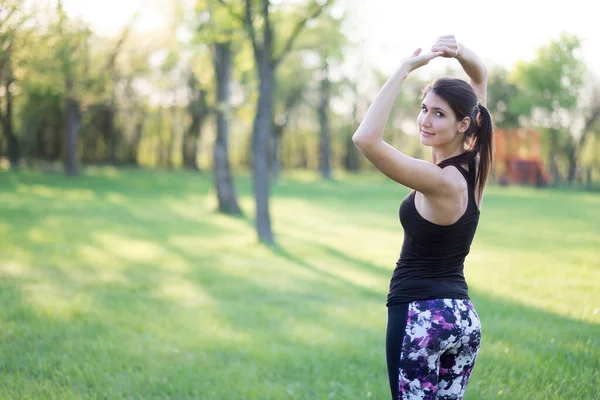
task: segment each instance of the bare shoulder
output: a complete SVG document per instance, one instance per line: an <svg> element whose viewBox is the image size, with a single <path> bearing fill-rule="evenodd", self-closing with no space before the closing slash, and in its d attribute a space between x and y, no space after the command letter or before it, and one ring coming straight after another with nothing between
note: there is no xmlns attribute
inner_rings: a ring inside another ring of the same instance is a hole
<svg viewBox="0 0 600 400"><path fill-rule="evenodd" d="M447 165L441 169L442 181L443 183L437 191L426 194L424 194L424 198L432 205L434 205L443 209L454 208L458 204L462 204L468 190L466 181L464 176L460 171L457 166L451 165Z"/></svg>
<svg viewBox="0 0 600 400"><path fill-rule="evenodd" d="M443 178L445 189L419 197L415 197L415 206L423 218L438 225L450 225L456 222L464 213L468 204L468 190L467 183L463 174L455 165L449 165L442 168L441 171Z"/></svg>
<svg viewBox="0 0 600 400"><path fill-rule="evenodd" d="M463 174L459 171L459 167L453 165L449 165L442 168L442 174L443 174L448 187L451 193L456 194L462 194L467 188L467 183Z"/></svg>

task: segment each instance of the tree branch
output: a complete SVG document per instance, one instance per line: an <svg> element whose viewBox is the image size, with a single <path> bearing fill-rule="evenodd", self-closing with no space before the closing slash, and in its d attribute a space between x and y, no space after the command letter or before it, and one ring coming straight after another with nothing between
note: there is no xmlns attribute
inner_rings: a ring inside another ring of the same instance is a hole
<svg viewBox="0 0 600 400"><path fill-rule="evenodd" d="M273 65L276 66L278 65L292 48L293 44L308 21L315 18L322 13L324 9L328 4L330 2L327 2L323 5L318 7L310 14L298 22L289 38L288 39L284 47L279 55L273 59Z"/></svg>
<svg viewBox="0 0 600 400"><path fill-rule="evenodd" d="M226 8L230 15L242 23L245 23L245 19L244 16L234 11L232 5L228 3L223 0L217 0L220 4Z"/></svg>
<svg viewBox="0 0 600 400"><path fill-rule="evenodd" d="M255 58L258 58L261 51L261 49L258 44L256 40L256 34L253 23L252 16L252 7L251 0L246 0L245 15L244 25L248 31L250 36L254 51Z"/></svg>
<svg viewBox="0 0 600 400"><path fill-rule="evenodd" d="M270 0L263 0L262 3L263 7L262 8L262 16L264 20L263 41L263 50L270 52L266 56L270 62L273 52L273 35L271 23L270 19L269 10Z"/></svg>
<svg viewBox="0 0 600 400"><path fill-rule="evenodd" d="M594 88L591 103L592 103L592 107L589 114L585 119L584 127L578 142L578 146L580 149L584 145L589 132L600 119L600 84Z"/></svg>
<svg viewBox="0 0 600 400"><path fill-rule="evenodd" d="M18 0L10 5L3 4L4 9L2 10L6 13L0 21L0 32L5 32L4 25L8 23L11 18L16 12L21 10L24 0ZM19 27L22 22L29 16L24 14L21 19L14 24L13 30L18 27ZM1 3L6 3L6 0L2 0Z"/></svg>
<svg viewBox="0 0 600 400"><path fill-rule="evenodd" d="M252 9L251 0L246 0L245 3L244 15L240 14L235 11L230 3L228 3L224 0L217 0L221 5L225 7L230 15L241 23L243 27L245 27L250 37L254 51L255 56L258 56L261 50L257 43L256 38L256 34L252 18Z"/></svg>
<svg viewBox="0 0 600 400"><path fill-rule="evenodd" d="M138 17L140 13L138 9L131 18L128 23L123 30L116 44L109 55L104 66L103 70L112 72L115 64L115 61L121 51L123 45L129 36L132 30L134 22Z"/></svg>
<svg viewBox="0 0 600 400"><path fill-rule="evenodd" d="M579 148L583 147L584 144L589 133L597 121L600 120L600 106L593 111L593 112L586 121L585 126L583 130L579 139L579 143L578 144Z"/></svg>

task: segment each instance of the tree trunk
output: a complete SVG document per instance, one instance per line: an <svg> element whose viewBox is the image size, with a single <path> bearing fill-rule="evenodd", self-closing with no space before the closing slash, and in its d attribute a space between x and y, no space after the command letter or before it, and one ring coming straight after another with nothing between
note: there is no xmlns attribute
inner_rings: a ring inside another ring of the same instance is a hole
<svg viewBox="0 0 600 400"><path fill-rule="evenodd" d="M197 152L198 148L196 131L197 133L199 131L198 124L197 120L193 120L188 130L184 136L182 143L182 157L183 167L186 169L195 170L195 171L199 170L197 160Z"/></svg>
<svg viewBox="0 0 600 400"><path fill-rule="evenodd" d="M578 155L574 145L570 145L567 150L568 151L567 155L568 159L568 168L567 183L572 184L576 178Z"/></svg>
<svg viewBox="0 0 600 400"><path fill-rule="evenodd" d="M104 113L106 121L105 121L108 137L109 161L111 165L116 166L117 162L116 156L117 146L118 144L114 121L116 112L115 111L114 106L115 105L111 104L107 106Z"/></svg>
<svg viewBox="0 0 600 400"><path fill-rule="evenodd" d="M268 144L272 125L273 101L273 96L275 81L274 67L269 62L266 56L263 54L258 58L259 62L258 68L259 70L259 98L257 108L257 112L254 120L252 142L252 157L253 174L254 192L256 203L256 226L259 239L262 243L270 244L274 243L269 210L268 150Z"/></svg>
<svg viewBox="0 0 600 400"><path fill-rule="evenodd" d="M584 126L578 139L574 139L569 149L569 169L568 180L570 184L577 176L580 155L586 143L586 139L594 126L600 118L600 87L596 87L595 95L596 93L594 107L586 117L584 121Z"/></svg>
<svg viewBox="0 0 600 400"><path fill-rule="evenodd" d="M314 19L323 11L324 7L319 7L298 22L278 56L274 56L274 33L272 27L269 8L270 0L261 0L262 36L261 44L257 39L256 29L252 14L252 0L245 0L245 7L244 26L248 30L252 43L254 56L259 76L259 96L256 115L254 120L252 140L252 159L254 192L256 203L256 224L258 236L260 241L267 244L272 244L274 239L271 227L269 208L269 185L268 148L273 121L273 100L275 85L275 68L289 52L302 29L310 19Z"/></svg>
<svg viewBox="0 0 600 400"><path fill-rule="evenodd" d="M304 140L300 142L299 146L300 146L299 150L300 158L299 164L299 168L306 169L310 168L309 167L309 156L308 151L307 144L305 140Z"/></svg>
<svg viewBox="0 0 600 400"><path fill-rule="evenodd" d="M551 129L550 134L550 141L551 139L549 161L550 165L550 172L552 179L555 184L561 184L562 180L558 166L557 160L558 152L558 137L559 133L556 129Z"/></svg>
<svg viewBox="0 0 600 400"><path fill-rule="evenodd" d="M281 140L285 125L277 125L274 127L273 136L271 156L271 182L275 183L279 182L281 170Z"/></svg>
<svg viewBox="0 0 600 400"><path fill-rule="evenodd" d="M198 170L197 160L196 151L197 153L196 132L199 130L198 125L198 121L193 117L193 118L190 126L184 136L182 143L182 156L183 168L193 170Z"/></svg>
<svg viewBox="0 0 600 400"><path fill-rule="evenodd" d="M197 155L199 151L201 133L203 125L208 113L206 102L206 90L197 90L195 89L197 98L191 101L189 108L192 120L189 128L184 138L182 146L183 164L184 168L200 171L200 169L198 164Z"/></svg>
<svg viewBox="0 0 600 400"><path fill-rule="evenodd" d="M361 156L352 139L352 136L359 123L357 120L358 118L358 100L360 97L358 93L358 84L356 81L352 87L355 100L353 104L351 125L349 129L349 134L346 135L345 144L345 153L344 162L346 170L350 172L359 172L361 167Z"/></svg>
<svg viewBox="0 0 600 400"><path fill-rule="evenodd" d="M586 171L585 178L585 185L587 189L591 189L592 185L592 166L588 166L585 171Z"/></svg>
<svg viewBox="0 0 600 400"><path fill-rule="evenodd" d="M331 180L331 171L330 158L331 148L330 137L329 114L330 84L327 62L322 69L322 78L320 84L320 104L318 110L320 129L320 151L319 166L322 178L326 180Z"/></svg>
<svg viewBox="0 0 600 400"><path fill-rule="evenodd" d="M552 177L553 182L557 185L561 183L562 181L562 177L560 173L556 159L557 155L557 151L556 148L552 148L550 152L550 161L549 159L550 167L550 173Z"/></svg>
<svg viewBox="0 0 600 400"><path fill-rule="evenodd" d="M359 172L361 164L360 163L360 154L355 145L352 139L352 135L347 135L345 142L345 150L344 165L346 170L350 172Z"/></svg>
<svg viewBox="0 0 600 400"><path fill-rule="evenodd" d="M17 136L13 134L7 137L7 155L10 165L11 169L15 169L19 167L20 161L20 151L19 142Z"/></svg>
<svg viewBox="0 0 600 400"><path fill-rule="evenodd" d="M66 175L73 176L78 174L78 170L76 158L76 147L78 134L81 122L79 104L77 100L72 97L68 97L67 102L67 118L66 143L65 166Z"/></svg>
<svg viewBox="0 0 600 400"><path fill-rule="evenodd" d="M8 72L9 76L5 87L6 91L5 95L6 97L6 112L3 119L5 135L7 139L7 156L10 163L10 167L14 169L19 166L20 156L19 141L13 130L13 99L10 87L13 81L12 76L12 72L9 68Z"/></svg>
<svg viewBox="0 0 600 400"><path fill-rule="evenodd" d="M214 148L214 176L218 200L219 211L227 214L240 215L241 211L238 204L236 193L231 173L228 155L228 128L229 91L231 76L232 52L230 43L215 43L214 65L217 82L217 106L216 111L217 133Z"/></svg>
<svg viewBox="0 0 600 400"><path fill-rule="evenodd" d="M170 122L169 137L167 149L167 169L173 169L174 166L173 161L173 156L178 128L178 121L177 108L174 106L170 106Z"/></svg>
<svg viewBox="0 0 600 400"><path fill-rule="evenodd" d="M163 134L163 125L164 119L163 110L162 106L159 106L157 112L157 140L158 140L156 152L157 156L157 164L159 168L164 168L166 164L166 154L164 150L165 148Z"/></svg>
<svg viewBox="0 0 600 400"><path fill-rule="evenodd" d="M137 166L139 165L138 154L139 148L143 134L144 125L144 121L145 117L142 115L139 119L135 124L134 129L134 138L131 144L129 151L129 155L128 160L130 164Z"/></svg>

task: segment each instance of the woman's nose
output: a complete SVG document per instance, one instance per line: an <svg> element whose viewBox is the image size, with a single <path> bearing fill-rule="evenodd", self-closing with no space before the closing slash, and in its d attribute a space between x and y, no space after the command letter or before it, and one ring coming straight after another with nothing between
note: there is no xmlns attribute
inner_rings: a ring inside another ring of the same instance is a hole
<svg viewBox="0 0 600 400"><path fill-rule="evenodd" d="M422 121L422 125L425 126L429 126L431 125L430 120L429 114L427 114L423 117Z"/></svg>

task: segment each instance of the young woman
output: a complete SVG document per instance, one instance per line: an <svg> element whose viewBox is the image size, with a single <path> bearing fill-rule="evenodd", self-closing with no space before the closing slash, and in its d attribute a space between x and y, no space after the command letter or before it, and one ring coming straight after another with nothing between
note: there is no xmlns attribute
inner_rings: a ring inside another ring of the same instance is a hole
<svg viewBox="0 0 600 400"><path fill-rule="evenodd" d="M480 347L481 327L477 313L469 299L468 288L463 272L464 262L477 229L483 192L492 162L493 124L486 106L487 70L480 58L450 35L438 38L428 54L421 55L421 48L404 60L377 95L353 137L354 143L362 154L385 175L399 183L413 189L400 205L400 221L404 230L403 246L391 280L387 302L388 316L386 351L392 399L462 399ZM441 78L428 85L423 92L421 111L417 118L421 144L432 148L432 163L407 156L383 141L383 130L401 86L410 72L427 64L436 57L455 57L470 78L470 83L455 78Z"/></svg>

